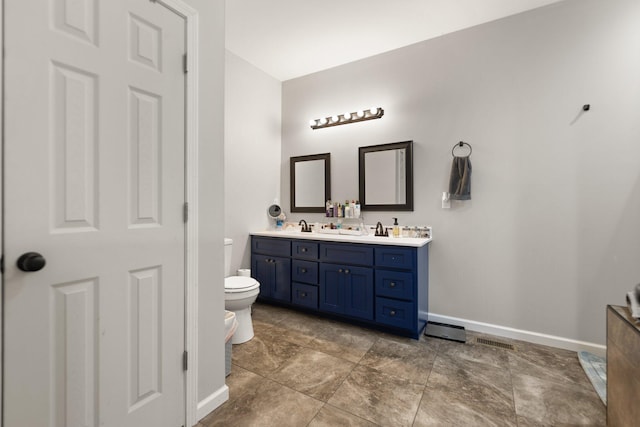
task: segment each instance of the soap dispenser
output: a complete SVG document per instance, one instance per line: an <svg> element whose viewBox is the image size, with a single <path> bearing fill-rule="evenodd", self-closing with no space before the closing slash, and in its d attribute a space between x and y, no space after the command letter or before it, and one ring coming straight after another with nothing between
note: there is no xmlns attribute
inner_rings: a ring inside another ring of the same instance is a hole
<svg viewBox="0 0 640 427"><path fill-rule="evenodd" d="M400 230L397 217L392 219L394 219L393 230L393 237L396 238L400 236Z"/></svg>

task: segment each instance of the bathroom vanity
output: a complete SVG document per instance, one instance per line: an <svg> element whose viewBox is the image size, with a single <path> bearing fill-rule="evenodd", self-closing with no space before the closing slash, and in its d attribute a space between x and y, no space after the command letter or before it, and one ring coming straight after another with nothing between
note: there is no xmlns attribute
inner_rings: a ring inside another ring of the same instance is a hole
<svg viewBox="0 0 640 427"><path fill-rule="evenodd" d="M265 231L251 234L251 256L252 276L260 282L259 300L292 307L302 310L326 315L344 321L358 324L417 339L427 322L428 304L429 261L428 249L431 238L398 238L367 236L329 235L312 233Z"/></svg>

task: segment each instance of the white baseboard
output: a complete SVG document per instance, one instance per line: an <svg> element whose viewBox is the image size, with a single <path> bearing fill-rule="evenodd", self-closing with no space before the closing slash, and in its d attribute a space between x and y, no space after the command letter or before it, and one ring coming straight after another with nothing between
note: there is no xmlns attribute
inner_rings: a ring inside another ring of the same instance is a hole
<svg viewBox="0 0 640 427"><path fill-rule="evenodd" d="M507 338L515 339L529 342L578 352L583 350L601 356L606 356L606 346L577 340L534 332L521 330L508 327L480 322L448 316L440 315L428 312L428 316L423 317L421 312L421 318L426 318L430 321L460 326L462 326L469 330Z"/></svg>
<svg viewBox="0 0 640 427"><path fill-rule="evenodd" d="M197 420L200 421L201 420L210 413L229 399L229 389L227 385L225 385L204 399L199 402L197 406Z"/></svg>

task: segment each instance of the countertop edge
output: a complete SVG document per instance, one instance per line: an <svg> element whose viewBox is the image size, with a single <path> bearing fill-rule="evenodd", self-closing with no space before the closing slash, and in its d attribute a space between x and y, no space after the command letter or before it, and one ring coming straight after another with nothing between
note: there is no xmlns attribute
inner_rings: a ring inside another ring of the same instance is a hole
<svg viewBox="0 0 640 427"><path fill-rule="evenodd" d="M433 238L384 237L380 237L368 235L362 236L335 234L308 233L281 231L256 231L248 233L252 236L270 237L279 238L285 238L299 240L312 240L329 242L333 242L386 245L391 246L422 247L430 243Z"/></svg>

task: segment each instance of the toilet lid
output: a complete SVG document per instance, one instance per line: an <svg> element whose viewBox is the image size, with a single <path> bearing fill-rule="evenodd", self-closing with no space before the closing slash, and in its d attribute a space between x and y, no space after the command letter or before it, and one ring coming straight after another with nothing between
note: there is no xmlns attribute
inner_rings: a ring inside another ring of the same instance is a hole
<svg viewBox="0 0 640 427"><path fill-rule="evenodd" d="M225 278L225 291L230 292L238 292L252 290L259 287L259 283L254 279L250 277L242 276L233 276Z"/></svg>

